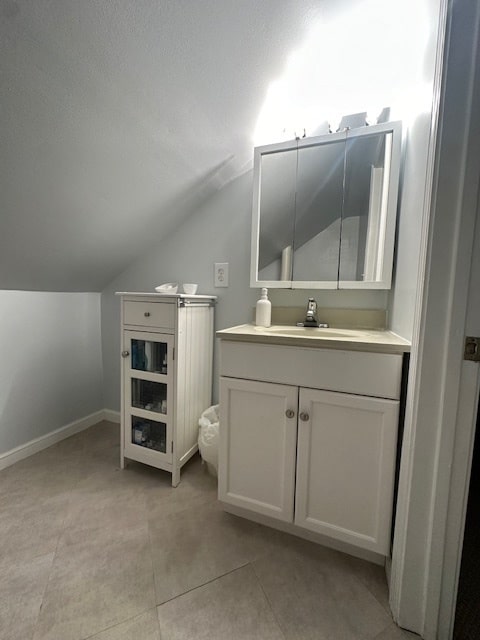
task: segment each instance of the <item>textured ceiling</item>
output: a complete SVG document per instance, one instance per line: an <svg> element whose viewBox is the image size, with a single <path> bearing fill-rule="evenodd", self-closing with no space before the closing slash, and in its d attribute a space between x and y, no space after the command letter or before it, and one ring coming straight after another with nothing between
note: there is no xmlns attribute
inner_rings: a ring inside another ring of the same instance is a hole
<svg viewBox="0 0 480 640"><path fill-rule="evenodd" d="M182 222L203 201L251 165L254 128L270 82L282 73L289 54L298 47L324 3L316 0L0 0L0 288L80 291L101 289L154 241Z"/></svg>

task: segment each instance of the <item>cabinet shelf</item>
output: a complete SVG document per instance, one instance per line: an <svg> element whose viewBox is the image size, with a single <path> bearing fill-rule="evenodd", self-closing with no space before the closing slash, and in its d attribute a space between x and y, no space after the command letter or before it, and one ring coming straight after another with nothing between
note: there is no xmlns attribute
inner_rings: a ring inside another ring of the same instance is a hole
<svg viewBox="0 0 480 640"><path fill-rule="evenodd" d="M158 421L165 421L169 419L169 413L156 412L143 409L139 407L131 406L129 411L130 415L139 417L141 418L150 419Z"/></svg>
<svg viewBox="0 0 480 640"><path fill-rule="evenodd" d="M131 369L130 371L130 375L132 379L136 379L155 382L162 382L166 384L168 380L168 374L163 374L156 372L147 372Z"/></svg>

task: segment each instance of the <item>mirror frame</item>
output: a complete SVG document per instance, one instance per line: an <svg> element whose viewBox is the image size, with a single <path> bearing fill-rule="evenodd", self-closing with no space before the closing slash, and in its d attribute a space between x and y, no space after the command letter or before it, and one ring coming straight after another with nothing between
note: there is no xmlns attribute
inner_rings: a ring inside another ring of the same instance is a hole
<svg viewBox="0 0 480 640"><path fill-rule="evenodd" d="M390 289L393 270L393 263L401 155L401 145L402 129L400 121L396 121L346 130L339 132L308 138L297 139L254 148L254 167L251 252L250 287L255 289L260 287L292 289ZM262 156L270 154L337 142L347 143L349 139L382 134L392 133L391 153L389 163L389 177L388 192L383 196L384 202L380 230L383 248L383 253L376 269L378 276L376 280L368 280L348 281L344 280L330 281L258 280L258 273L261 192L261 166Z"/></svg>

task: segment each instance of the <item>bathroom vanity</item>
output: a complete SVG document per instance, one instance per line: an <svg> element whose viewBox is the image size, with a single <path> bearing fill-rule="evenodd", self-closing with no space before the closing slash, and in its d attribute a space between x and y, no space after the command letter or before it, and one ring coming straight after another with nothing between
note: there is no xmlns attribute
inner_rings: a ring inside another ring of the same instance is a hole
<svg viewBox="0 0 480 640"><path fill-rule="evenodd" d="M409 348L409 343L389 331L324 329L281 326L266 328L243 325L217 332L220 342L220 412L219 497L227 511L306 537L348 550L365 549L362 555L378 562L390 553L390 541L403 355Z"/></svg>
<svg viewBox="0 0 480 640"><path fill-rule="evenodd" d="M132 293L123 292L116 294L121 296L122 359L121 464L122 469L127 458L168 471L172 474L172 485L177 486L180 480L180 469L198 449L198 420L201 414L211 403L213 338L215 296L174 294Z"/></svg>

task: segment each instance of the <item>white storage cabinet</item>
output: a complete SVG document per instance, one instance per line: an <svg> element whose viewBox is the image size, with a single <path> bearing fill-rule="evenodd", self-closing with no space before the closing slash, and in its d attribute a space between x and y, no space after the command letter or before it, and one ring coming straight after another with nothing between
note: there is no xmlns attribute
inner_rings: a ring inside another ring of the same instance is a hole
<svg viewBox="0 0 480 640"><path fill-rule="evenodd" d="M306 530L385 556L389 556L402 359L401 355L253 344L222 340L221 347L219 491L219 499L227 505L241 508L243 515L249 512L294 525L299 531Z"/></svg>
<svg viewBox="0 0 480 640"><path fill-rule="evenodd" d="M121 468L127 459L138 461L172 473L172 485L177 486L180 480L180 469L198 449L198 420L201 414L211 403L214 306L215 296L118 293L121 297L122 338L121 429Z"/></svg>

